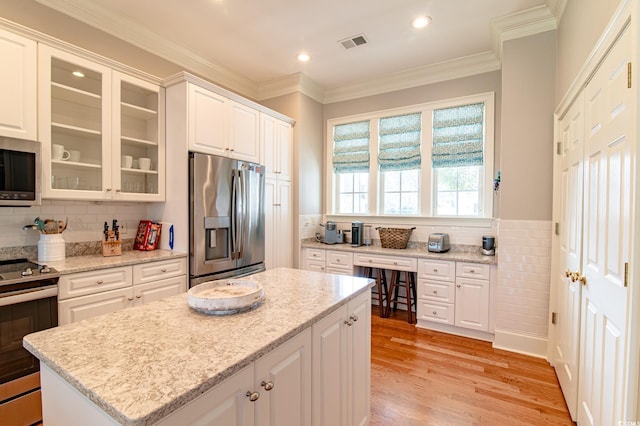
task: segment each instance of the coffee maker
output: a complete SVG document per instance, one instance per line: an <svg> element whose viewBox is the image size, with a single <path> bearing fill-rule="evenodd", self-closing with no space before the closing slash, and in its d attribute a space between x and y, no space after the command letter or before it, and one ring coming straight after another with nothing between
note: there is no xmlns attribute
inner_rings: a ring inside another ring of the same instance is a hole
<svg viewBox="0 0 640 426"><path fill-rule="evenodd" d="M351 245L355 247L360 246L364 244L364 226L363 222L359 221L352 222L351 235Z"/></svg>
<svg viewBox="0 0 640 426"><path fill-rule="evenodd" d="M495 255L495 237L493 236L483 236L482 239L482 247L481 252L483 255L487 255L491 256Z"/></svg>
<svg viewBox="0 0 640 426"><path fill-rule="evenodd" d="M344 234L340 231L337 228L336 222L328 221L324 224L319 225L325 228L324 238L322 239L319 238L319 234L316 234L316 238L317 240L326 244L334 244L343 242Z"/></svg>

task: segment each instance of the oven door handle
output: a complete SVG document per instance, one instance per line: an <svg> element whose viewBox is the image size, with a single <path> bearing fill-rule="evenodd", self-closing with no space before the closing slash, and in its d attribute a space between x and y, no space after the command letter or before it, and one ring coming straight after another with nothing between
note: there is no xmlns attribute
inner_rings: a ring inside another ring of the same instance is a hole
<svg viewBox="0 0 640 426"><path fill-rule="evenodd" d="M51 285L27 290L18 291L4 294L0 294L0 306L6 306L24 302L32 301L57 296L58 292L58 285Z"/></svg>

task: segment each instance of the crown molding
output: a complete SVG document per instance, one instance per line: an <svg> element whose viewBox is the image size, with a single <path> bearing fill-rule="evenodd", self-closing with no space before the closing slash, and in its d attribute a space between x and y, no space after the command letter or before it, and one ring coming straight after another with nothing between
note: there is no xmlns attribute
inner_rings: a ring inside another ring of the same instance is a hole
<svg viewBox="0 0 640 426"><path fill-rule="evenodd" d="M498 58L502 59L502 47L504 42L510 40L534 35L540 33L557 29L557 22L556 18L550 9L545 5L541 5L527 10L497 18L491 19L491 34L492 48Z"/></svg>
<svg viewBox="0 0 640 426"><path fill-rule="evenodd" d="M281 78L268 81L259 85L257 100L263 100L273 98L296 92L300 92L320 103L323 103L325 89L305 74L303 73L296 73Z"/></svg>
<svg viewBox="0 0 640 426"><path fill-rule="evenodd" d="M122 16L113 13L91 2L68 0L36 0L37 2L71 17L131 44L152 53L169 61L185 67L194 72L223 86L229 87L243 95L252 98L256 98L258 93L258 84L218 64L204 58L151 31L145 29L133 21Z"/></svg>
<svg viewBox="0 0 640 426"><path fill-rule="evenodd" d="M323 103L327 104L406 89L419 86L495 71L501 68L500 62L491 51L413 69L397 73L387 76L326 91Z"/></svg>
<svg viewBox="0 0 640 426"><path fill-rule="evenodd" d="M564 13L565 8L567 4L568 0L546 0L546 5L547 7L555 17L558 26L560 22Z"/></svg>

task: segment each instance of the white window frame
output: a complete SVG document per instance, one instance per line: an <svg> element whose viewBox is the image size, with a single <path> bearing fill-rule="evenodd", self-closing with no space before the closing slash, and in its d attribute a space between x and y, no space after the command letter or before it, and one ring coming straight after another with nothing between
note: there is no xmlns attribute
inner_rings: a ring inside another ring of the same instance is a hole
<svg viewBox="0 0 640 426"><path fill-rule="evenodd" d="M463 219L478 219L493 218L493 188L495 127L495 92L487 92L478 94L385 110L371 112L327 120L325 151L325 195L327 216L339 216L396 217L405 218L413 216L401 215L383 215L381 202L382 190L378 167L378 119L390 116L422 112L421 168L420 213L417 217L429 217ZM485 102L485 135L483 175L480 191L481 204L478 216L436 216L434 202L435 198L433 170L431 166L432 136L432 110L476 103ZM370 119L370 158L369 181L369 212L350 215L337 212L337 193L332 161L333 155L333 126Z"/></svg>

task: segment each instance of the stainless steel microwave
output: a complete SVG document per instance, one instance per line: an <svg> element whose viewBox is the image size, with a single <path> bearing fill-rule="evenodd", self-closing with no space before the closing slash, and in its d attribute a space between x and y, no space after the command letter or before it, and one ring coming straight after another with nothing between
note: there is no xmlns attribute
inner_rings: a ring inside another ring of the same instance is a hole
<svg viewBox="0 0 640 426"><path fill-rule="evenodd" d="M35 141L0 137L0 206L12 206L27 207L41 204L41 143Z"/></svg>

